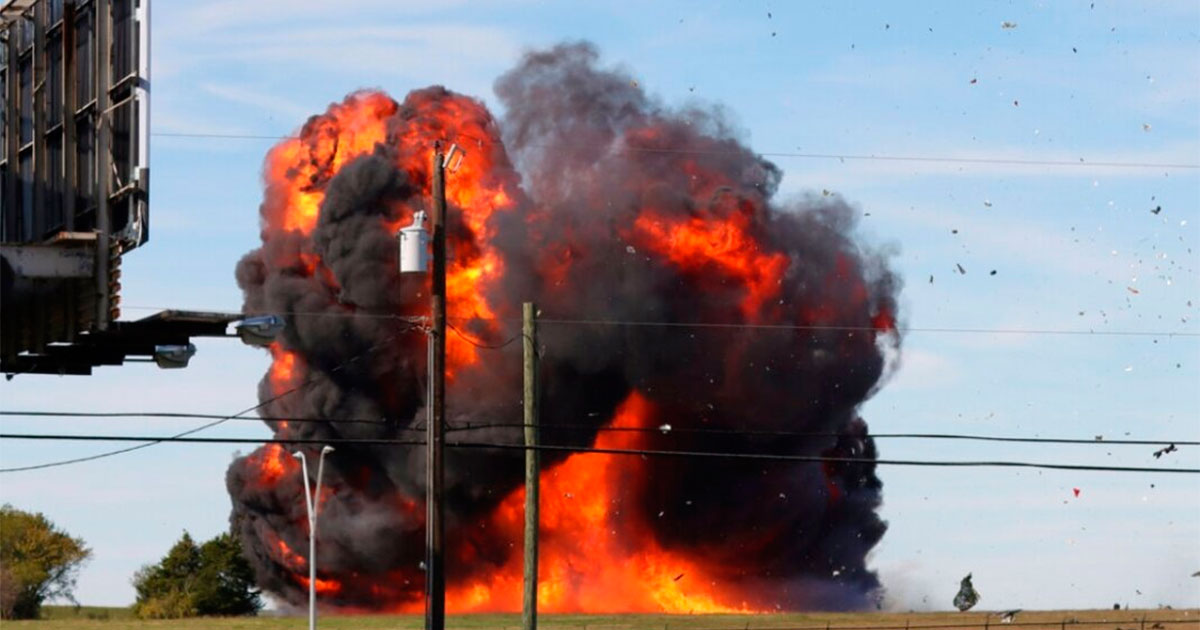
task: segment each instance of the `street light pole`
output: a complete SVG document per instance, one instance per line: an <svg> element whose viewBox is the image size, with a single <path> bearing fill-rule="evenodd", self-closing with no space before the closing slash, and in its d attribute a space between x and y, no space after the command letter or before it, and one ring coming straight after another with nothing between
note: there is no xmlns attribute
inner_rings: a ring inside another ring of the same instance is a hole
<svg viewBox="0 0 1200 630"><path fill-rule="evenodd" d="M307 465L305 454L299 450L293 454L301 461L305 493L305 503L309 525L309 553L308 557L309 573L309 630L316 630L316 560L315 549L317 518L320 504L315 499L319 499L323 472L323 466L326 455L336 449L327 445L321 449L318 465L315 489L310 491Z"/></svg>

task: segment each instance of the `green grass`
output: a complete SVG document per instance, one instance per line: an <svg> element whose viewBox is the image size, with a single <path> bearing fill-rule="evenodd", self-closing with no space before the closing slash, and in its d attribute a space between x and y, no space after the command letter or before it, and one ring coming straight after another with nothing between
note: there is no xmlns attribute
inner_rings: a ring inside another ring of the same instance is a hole
<svg viewBox="0 0 1200 630"><path fill-rule="evenodd" d="M599 615L541 615L538 628L545 630L723 630L802 628L817 630L870 626L878 627L899 626L984 624L986 620L995 630L1005 630L993 613L959 613L797 613L758 615L665 615L643 614ZM134 619L128 608L48 606L43 609L43 619L34 621L4 621L2 630L72 630L76 629L119 630L302 630L308 628L305 616L273 616L146 621ZM1163 623L1165 630L1200 630L1200 610L1113 611L1109 610L1075 611L1032 611L1021 613L1017 622L1040 624L1035 626L1019 626L1016 630L1061 630L1063 620L1096 621L1102 624L1076 626L1077 630L1140 630L1144 615L1146 630L1156 622L1179 619L1186 623ZM323 615L318 620L318 627L332 630L405 630L422 628L424 618L414 615ZM520 629L520 614L476 614L451 616L447 621L447 630Z"/></svg>

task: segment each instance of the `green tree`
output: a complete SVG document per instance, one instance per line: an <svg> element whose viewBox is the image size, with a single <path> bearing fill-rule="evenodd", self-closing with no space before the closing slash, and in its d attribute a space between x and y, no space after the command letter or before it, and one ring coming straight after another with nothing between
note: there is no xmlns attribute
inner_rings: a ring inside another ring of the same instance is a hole
<svg viewBox="0 0 1200 630"><path fill-rule="evenodd" d="M81 539L72 537L57 527L41 513L29 513L6 504L0 507L0 618L24 619L37 618L44 600L62 598L74 602L73 593L79 569L92 553Z"/></svg>
<svg viewBox="0 0 1200 630"><path fill-rule="evenodd" d="M260 594L256 587L253 569L243 556L238 540L228 532L204 543L200 548L201 564L200 577L196 591L196 605L201 614L227 616L256 614L263 606Z"/></svg>
<svg viewBox="0 0 1200 630"><path fill-rule="evenodd" d="M263 607L259 592L255 587L253 570L241 554L240 546L232 535L225 533L198 546L189 533L185 532L181 538L158 564L147 566L138 571L133 581L138 596L133 610L140 618L176 618L206 615L254 615Z"/></svg>

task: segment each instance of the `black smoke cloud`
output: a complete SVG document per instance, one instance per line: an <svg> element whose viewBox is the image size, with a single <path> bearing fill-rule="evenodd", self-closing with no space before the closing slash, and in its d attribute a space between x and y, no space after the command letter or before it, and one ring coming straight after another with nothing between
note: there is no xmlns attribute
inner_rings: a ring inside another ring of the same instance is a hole
<svg viewBox="0 0 1200 630"><path fill-rule="evenodd" d="M673 109L646 95L626 73L599 68L598 55L589 44L571 44L529 53L494 85L506 116L496 122L479 103L438 87L412 92L389 118L389 140L332 173L321 171L310 184L326 191L312 235L264 227L262 247L246 255L236 269L248 313L288 313L282 345L297 353L306 384L281 397L265 377L260 387L264 417L329 418L331 423L269 423L281 437L420 439L424 418L425 340L403 317L425 314L427 280L398 275L394 235L384 226L428 204L421 192L428 174L397 168L406 156L425 156L431 142L411 143L414 133L440 129L429 115L452 100L489 135L468 150L489 151L493 177L520 186L515 211L492 215L489 240L504 260L505 274L485 295L500 321L519 317L521 302L533 299L549 319L575 321L795 324L795 328L548 324L541 326L544 442L589 446L599 428L629 394L637 390L655 406L655 422L710 431L647 434L645 447L657 449L843 456L875 460L875 446L857 409L882 383L887 355L898 349L900 337L892 326L900 284L883 255L855 238L857 213L837 196L776 201L781 169L750 151L720 109L698 105ZM887 528L877 515L882 489L873 463L829 464L722 459L649 458L625 498L626 518L640 518L661 547L700 558L714 578L758 608L850 609L875 603L881 585L865 559ZM342 445L328 460L325 481L336 490L323 505L318 562L322 574L344 584L324 601L352 609L380 609L420 600L423 587L423 451L416 447ZM265 486L258 477L260 452L234 462L226 478L233 504L231 520L266 590L295 605L308 597L293 567L279 560L278 541L302 553L308 540L299 475ZM451 584L505 564L520 545L490 537L476 526L522 480L521 452L453 449L447 453L449 574ZM647 212L664 221L738 222L763 254L786 256L786 268L763 301L747 312L744 285L717 266L681 266L656 249L636 223ZM458 426L520 422L520 344L484 353L485 368L463 371L449 386L449 421ZM481 238L460 221L451 225L452 250L468 257ZM464 333L495 342L513 331L480 321L459 323ZM465 431L463 440L520 442L519 428ZM268 187L261 211L269 224L281 197ZM320 256L323 268L309 274L300 254ZM455 562L454 548L470 544L473 562ZM767 435L772 430L814 434L796 438ZM318 116L300 134L318 133ZM545 466L562 459L547 453Z"/></svg>

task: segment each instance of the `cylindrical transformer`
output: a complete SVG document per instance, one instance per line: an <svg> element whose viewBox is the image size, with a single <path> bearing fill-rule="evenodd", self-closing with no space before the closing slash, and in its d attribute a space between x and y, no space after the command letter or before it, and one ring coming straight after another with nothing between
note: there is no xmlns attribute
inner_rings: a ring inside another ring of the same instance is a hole
<svg viewBox="0 0 1200 630"><path fill-rule="evenodd" d="M430 254L428 245L430 236L423 226L426 220L426 212L418 211L413 214L413 222L408 226L400 229L398 233L399 247L399 273L423 273L427 271Z"/></svg>

